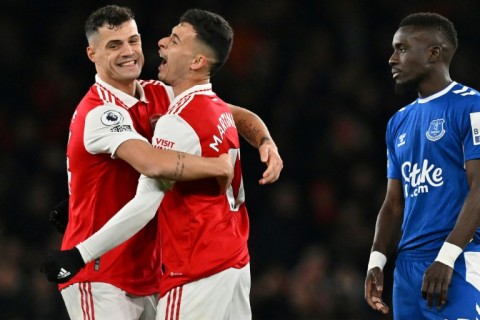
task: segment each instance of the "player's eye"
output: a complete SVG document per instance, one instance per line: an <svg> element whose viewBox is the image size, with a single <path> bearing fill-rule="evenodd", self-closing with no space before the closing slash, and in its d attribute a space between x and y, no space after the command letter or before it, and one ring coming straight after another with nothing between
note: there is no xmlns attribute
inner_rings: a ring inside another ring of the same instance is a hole
<svg viewBox="0 0 480 320"><path fill-rule="evenodd" d="M117 49L121 46L120 45L119 43L114 43L116 42L108 44L107 48L108 47L110 49Z"/></svg>

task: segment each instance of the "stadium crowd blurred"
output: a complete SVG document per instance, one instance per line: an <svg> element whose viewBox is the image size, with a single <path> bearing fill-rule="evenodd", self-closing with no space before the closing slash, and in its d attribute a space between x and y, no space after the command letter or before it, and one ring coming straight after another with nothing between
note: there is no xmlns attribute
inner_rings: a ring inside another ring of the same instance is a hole
<svg viewBox="0 0 480 320"><path fill-rule="evenodd" d="M251 109L264 119L279 147L285 166L280 180L275 185L259 186L257 182L264 168L255 149L243 142L242 159L251 224L252 310L256 320L367 319L391 319L371 311L363 299L363 285L376 216L383 199L386 184L384 131L388 117L416 96L395 96L388 62L391 52L391 40L399 22L407 14L420 11L433 11L443 14L454 22L459 33L460 47L452 65L453 80L480 89L480 68L476 58L480 53L480 35L476 23L480 3L476 1L410 1L394 2L387 0L271 0L99 1L53 1L3 0L0 21L2 76L0 113L0 319L11 320L67 319L64 306L55 285L48 283L38 268L48 251L59 246L61 235L48 223L48 213L55 204L67 196L65 152L70 118L77 104L94 81L95 70L85 53L86 41L83 30L84 19L96 8L111 3L129 6L134 10L142 37L146 62L142 78L156 78L158 61L157 40L168 33L186 8L197 7L220 13L232 24L235 32L233 51L224 69L212 79L214 90L226 101ZM386 302L390 303L391 271L386 280Z"/></svg>

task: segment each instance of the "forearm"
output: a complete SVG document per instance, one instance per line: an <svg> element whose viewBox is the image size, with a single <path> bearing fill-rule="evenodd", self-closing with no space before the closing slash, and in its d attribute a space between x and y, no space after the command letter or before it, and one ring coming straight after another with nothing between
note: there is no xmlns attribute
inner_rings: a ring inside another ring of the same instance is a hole
<svg viewBox="0 0 480 320"><path fill-rule="evenodd" d="M139 140L132 139L124 142L120 145L116 151L116 156L122 159L131 165L139 172L148 177L182 181L206 178L227 176L231 168L227 167L224 161L221 161L217 158L205 158L177 151L169 150L155 149L149 144Z"/></svg>
<svg viewBox="0 0 480 320"><path fill-rule="evenodd" d="M237 106L229 105L233 116L235 121L236 126L239 133L246 141L256 148L259 148L262 144L266 142L270 142L275 145L271 137L268 129L266 125L259 116L252 112L246 109Z"/></svg>
<svg viewBox="0 0 480 320"><path fill-rule="evenodd" d="M461 211L457 219L456 223L454 227L445 241L464 249L473 237L475 232L480 224L480 198L478 195L480 190L471 190L467 196Z"/></svg>
<svg viewBox="0 0 480 320"><path fill-rule="evenodd" d="M388 179L386 195L385 199L379 211L376 224L374 239L372 247L372 252L377 251L387 256L391 254L395 249L401 237L401 228L403 220L405 201L403 195L403 187L401 181L397 179Z"/></svg>
<svg viewBox="0 0 480 320"><path fill-rule="evenodd" d="M464 249L473 237L475 232L480 224L480 197L478 196L480 193L480 160L476 159L474 160L470 160L466 162L466 172L468 184L470 189L464 201L463 206L460 212L454 227L445 241Z"/></svg>
<svg viewBox="0 0 480 320"><path fill-rule="evenodd" d="M401 231L403 207L390 207L384 204L380 210L377 220L375 229L375 233L371 252L372 251L378 251L388 256L395 250L401 236Z"/></svg>
<svg viewBox="0 0 480 320"><path fill-rule="evenodd" d="M182 152L170 150L157 150L165 153L157 157L157 161L164 161L163 164L165 167L161 174L151 175L157 178L162 178L170 180L183 181L207 178L225 177L229 175L231 168L226 166L224 161L222 161L218 158L212 157L202 157Z"/></svg>

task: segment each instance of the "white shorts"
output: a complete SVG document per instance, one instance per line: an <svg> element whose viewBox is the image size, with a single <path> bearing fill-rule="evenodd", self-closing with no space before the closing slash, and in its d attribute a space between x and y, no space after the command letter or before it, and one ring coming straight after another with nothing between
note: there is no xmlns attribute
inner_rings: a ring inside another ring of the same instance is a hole
<svg viewBox="0 0 480 320"><path fill-rule="evenodd" d="M214 275L172 289L159 300L157 310L157 320L238 320L248 320L252 318L249 297L251 283L250 274L250 267L248 263L246 266L241 269L230 268Z"/></svg>
<svg viewBox="0 0 480 320"><path fill-rule="evenodd" d="M110 284L98 282L85 282L72 284L61 291L62 296L69 315L72 320L154 320L155 318L158 295L142 296L133 296L118 288Z"/></svg>

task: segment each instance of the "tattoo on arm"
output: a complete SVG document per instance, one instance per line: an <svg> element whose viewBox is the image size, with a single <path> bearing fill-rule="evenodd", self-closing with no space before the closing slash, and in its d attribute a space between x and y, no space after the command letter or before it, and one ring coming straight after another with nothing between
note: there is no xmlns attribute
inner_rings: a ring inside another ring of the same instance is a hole
<svg viewBox="0 0 480 320"><path fill-rule="evenodd" d="M177 154L177 163L175 171L175 176L176 178L180 178L184 176L185 162L184 164L185 155L179 152Z"/></svg>
<svg viewBox="0 0 480 320"><path fill-rule="evenodd" d="M248 124L246 120L242 120L236 124L239 132L249 143L257 147L259 147L264 141L265 137L259 142L261 143L257 145L257 137L260 131L256 128Z"/></svg>

